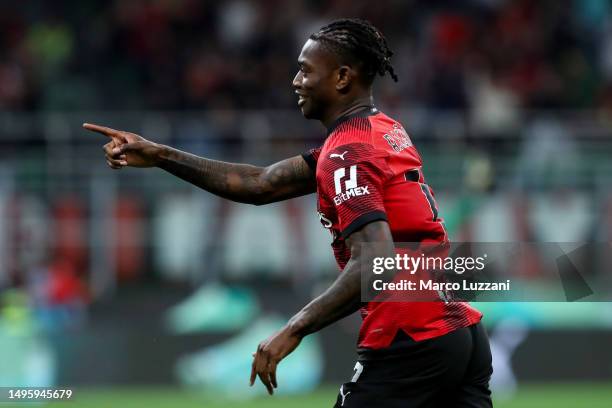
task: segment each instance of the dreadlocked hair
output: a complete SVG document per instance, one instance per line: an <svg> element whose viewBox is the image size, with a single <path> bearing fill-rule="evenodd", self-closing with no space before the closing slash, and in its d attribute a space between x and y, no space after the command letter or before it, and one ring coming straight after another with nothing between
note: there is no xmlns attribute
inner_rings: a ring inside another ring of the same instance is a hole
<svg viewBox="0 0 612 408"><path fill-rule="evenodd" d="M390 61L393 53L389 48L384 35L368 21L359 19L339 19L323 27L317 32L311 35L310 39L321 43L333 52L362 65L369 83L373 81L376 74L383 76L388 72L395 82L399 80Z"/></svg>

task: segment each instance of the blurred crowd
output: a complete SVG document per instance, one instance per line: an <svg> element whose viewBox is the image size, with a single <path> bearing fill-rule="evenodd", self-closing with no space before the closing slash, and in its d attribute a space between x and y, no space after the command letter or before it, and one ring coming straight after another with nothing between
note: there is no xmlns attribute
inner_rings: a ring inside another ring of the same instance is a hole
<svg viewBox="0 0 612 408"><path fill-rule="evenodd" d="M410 0L256 1L238 0L218 2L190 0L74 1L0 2L0 109L14 111L95 109L116 110L128 109L293 108L296 102L290 86L296 67L296 58L306 37L331 19L346 16L367 18L383 31L395 53L393 61L401 81L396 85L389 78L378 88L382 106L408 105L428 108L472 110L483 127L513 119L519 109L612 107L612 2L608 0L539 1L519 0L422 1Z"/></svg>

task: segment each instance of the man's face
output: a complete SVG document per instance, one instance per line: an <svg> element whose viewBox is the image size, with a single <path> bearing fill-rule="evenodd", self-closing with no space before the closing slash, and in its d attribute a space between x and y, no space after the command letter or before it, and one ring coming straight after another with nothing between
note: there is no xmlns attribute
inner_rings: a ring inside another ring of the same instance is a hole
<svg viewBox="0 0 612 408"><path fill-rule="evenodd" d="M298 97L298 104L304 116L308 119L322 119L325 113L329 108L337 99L339 95L336 90L337 72L338 64L333 55L321 47L320 43L309 39L305 44L298 58L298 63L299 69L293 81L293 86Z"/></svg>

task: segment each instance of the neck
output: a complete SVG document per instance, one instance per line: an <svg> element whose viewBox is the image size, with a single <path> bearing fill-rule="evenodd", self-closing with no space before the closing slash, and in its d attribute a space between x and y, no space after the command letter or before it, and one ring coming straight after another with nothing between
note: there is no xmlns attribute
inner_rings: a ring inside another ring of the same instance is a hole
<svg viewBox="0 0 612 408"><path fill-rule="evenodd" d="M364 109L374 107L374 102L371 94L354 99L347 103L343 103L336 107L330 110L330 113L324 118L320 120L327 129L340 118L344 116L349 115Z"/></svg>

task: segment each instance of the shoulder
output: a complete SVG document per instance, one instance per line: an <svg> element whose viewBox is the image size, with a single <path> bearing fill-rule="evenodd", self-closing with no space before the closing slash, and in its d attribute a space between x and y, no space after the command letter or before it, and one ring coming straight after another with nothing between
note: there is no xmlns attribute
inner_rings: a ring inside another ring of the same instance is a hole
<svg viewBox="0 0 612 408"><path fill-rule="evenodd" d="M379 114L371 117L370 120L372 129L371 134L372 144L378 148L384 150L389 151L389 153L398 153L408 148L413 146L412 140L400 122L380 112Z"/></svg>
<svg viewBox="0 0 612 408"><path fill-rule="evenodd" d="M328 137L324 146L326 151L331 151L345 145L353 144L369 145L375 150L379 150L389 154L398 153L407 148L414 146L407 132L399 121L378 110L372 110L372 111L351 117L335 124Z"/></svg>

